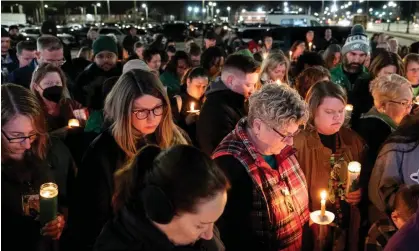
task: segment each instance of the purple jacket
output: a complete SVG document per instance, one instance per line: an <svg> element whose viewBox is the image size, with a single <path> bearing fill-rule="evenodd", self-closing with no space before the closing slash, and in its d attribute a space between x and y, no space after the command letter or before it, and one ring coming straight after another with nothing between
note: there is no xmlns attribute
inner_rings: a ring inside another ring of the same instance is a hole
<svg viewBox="0 0 419 251"><path fill-rule="evenodd" d="M416 214L412 216L412 217L396 234L391 237L389 241L385 247L384 251L417 251L419 246L419 206Z"/></svg>

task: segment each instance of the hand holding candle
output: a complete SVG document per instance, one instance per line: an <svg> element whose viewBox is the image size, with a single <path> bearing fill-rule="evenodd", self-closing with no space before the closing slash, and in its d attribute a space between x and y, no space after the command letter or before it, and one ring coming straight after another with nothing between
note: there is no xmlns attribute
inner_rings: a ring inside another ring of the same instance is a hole
<svg viewBox="0 0 419 251"><path fill-rule="evenodd" d="M359 162L353 161L348 164L347 180L346 189L346 195L351 192L353 192L359 189L359 177L361 170L361 165Z"/></svg>
<svg viewBox="0 0 419 251"><path fill-rule="evenodd" d="M41 185L40 192L40 221L42 225L44 225L49 222L53 220L57 217L58 197L58 187L56 184L52 183L46 183Z"/></svg>
<svg viewBox="0 0 419 251"><path fill-rule="evenodd" d="M80 127L80 123L78 119L70 119L68 122L68 126L69 128Z"/></svg>
<svg viewBox="0 0 419 251"><path fill-rule="evenodd" d="M323 217L325 216L326 208L326 202L327 192L324 190L323 190L320 195L321 197L321 209L320 216Z"/></svg>
<svg viewBox="0 0 419 251"><path fill-rule="evenodd" d="M195 103L193 102L191 102L190 107L190 111L189 109L188 113L195 113L197 114L201 111L199 110L195 110Z"/></svg>

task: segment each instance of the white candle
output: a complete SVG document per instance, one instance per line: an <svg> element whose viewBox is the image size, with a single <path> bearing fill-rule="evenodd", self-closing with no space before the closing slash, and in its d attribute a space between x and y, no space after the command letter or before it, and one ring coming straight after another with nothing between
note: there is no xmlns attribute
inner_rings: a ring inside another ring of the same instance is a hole
<svg viewBox="0 0 419 251"><path fill-rule="evenodd" d="M292 53L293 55L292 51L289 51L289 58L291 62L292 60Z"/></svg>
<svg viewBox="0 0 419 251"><path fill-rule="evenodd" d="M326 202L327 192L324 190L323 190L320 195L321 197L321 211L320 215L321 217L325 216L326 206Z"/></svg>
<svg viewBox="0 0 419 251"><path fill-rule="evenodd" d="M69 128L78 127L80 126L79 120L77 119L70 119L68 122L68 126Z"/></svg>
<svg viewBox="0 0 419 251"><path fill-rule="evenodd" d="M345 107L345 109L347 117L351 117L353 109L353 105L349 104L348 103Z"/></svg>
<svg viewBox="0 0 419 251"><path fill-rule="evenodd" d="M195 106L194 102L191 102L190 105L190 110L187 112L192 113L199 113L200 110L195 110Z"/></svg>
<svg viewBox="0 0 419 251"><path fill-rule="evenodd" d="M268 56L268 53L264 52L266 53L263 53L263 57L264 61Z"/></svg>
<svg viewBox="0 0 419 251"><path fill-rule="evenodd" d="M58 192L58 187L56 184L52 183L46 183L41 185L40 192L40 220L43 225L55 219L57 214Z"/></svg>
<svg viewBox="0 0 419 251"><path fill-rule="evenodd" d="M359 187L358 182L357 180L360 174L361 170L361 165L359 162L353 161L348 164L347 180L346 189L346 194L348 194L350 192L356 191Z"/></svg>
<svg viewBox="0 0 419 251"><path fill-rule="evenodd" d="M312 42L309 42L309 51L313 50L312 49Z"/></svg>
<svg viewBox="0 0 419 251"><path fill-rule="evenodd" d="M275 83L279 85L283 83L279 80L276 80Z"/></svg>

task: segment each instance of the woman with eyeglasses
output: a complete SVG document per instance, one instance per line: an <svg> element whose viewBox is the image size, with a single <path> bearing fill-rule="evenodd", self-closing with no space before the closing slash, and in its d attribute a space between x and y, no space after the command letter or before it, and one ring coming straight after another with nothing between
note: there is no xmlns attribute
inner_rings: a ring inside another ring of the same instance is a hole
<svg viewBox="0 0 419 251"><path fill-rule="evenodd" d="M38 99L45 112L49 131L53 131L57 129L62 128L68 125L68 120L76 118L82 123L88 118L87 110L83 109L81 104L70 98L69 92L67 88L67 80L62 70L58 67L47 63L45 63L38 66L38 68L34 71L30 87L31 90Z"/></svg>
<svg viewBox="0 0 419 251"><path fill-rule="evenodd" d="M106 120L110 122L110 128L99 135L91 144L85 154L82 163L77 179L76 192L77 204L71 212L69 224L69 232L72 237L71 243L76 245L73 250L80 250L93 245L103 226L113 216L111 204L114 190L113 174L122 167L124 163L133 157L139 149L148 144L155 144L164 149L177 144L188 144L180 130L173 122L170 103L163 86L156 75L147 71L136 69L124 73L119 79L106 98L104 111Z"/></svg>
<svg viewBox="0 0 419 251"><path fill-rule="evenodd" d="M345 107L347 103L347 98L344 89L337 85L329 81L322 81L313 85L308 91L306 95L306 101L309 107L310 112L310 116L307 127L296 136L294 143L297 153L297 158L299 162L307 180L310 202L310 211L320 210L320 192L323 190L327 191L328 196L328 200L326 204L327 210L332 212L336 215L334 227L330 228L332 245L347 246L357 247L357 237L356 232L359 228L360 220L359 212L355 206L361 201L361 190L352 191L345 197L340 196L345 193L345 179L347 172L347 164L352 161L362 162L363 151L365 145L360 136L350 129L343 127L345 116Z"/></svg>
<svg viewBox="0 0 419 251"><path fill-rule="evenodd" d="M293 146L293 138L299 131L300 126L304 125L309 116L307 107L304 101L295 90L286 85L267 84L250 96L248 117L242 118L231 133L225 137L215 150L212 157L215 161L226 174L231 184L226 207L218 225L221 235L227 250L309 250L302 246L303 230L309 219L307 186L305 178L296 158Z"/></svg>
<svg viewBox="0 0 419 251"><path fill-rule="evenodd" d="M165 69L165 72L159 77L164 86L167 87L167 90L169 98L174 97L172 96L180 94L181 81L185 73L191 66L191 62L189 56L183 51L177 51L173 57L170 60Z"/></svg>
<svg viewBox="0 0 419 251"><path fill-rule="evenodd" d="M67 180L74 176L75 169L70 152L59 140L48 136L44 112L36 97L26 88L12 84L3 84L1 88L1 169L1 200L2 222L2 246L17 250L52 250L50 245L59 240L65 224L67 213L69 189L67 185ZM50 181L58 185L58 212L63 214L57 214L55 219L45 224L39 221L40 203L39 195L41 185Z"/></svg>
<svg viewBox="0 0 419 251"><path fill-rule="evenodd" d="M396 74L391 74L378 77L371 82L369 88L373 98L374 106L366 113L361 116L359 120L358 125L354 128L366 142L368 146L368 160L371 165L374 165L380 147L390 134L395 131L405 116L411 112L413 101L413 94L411 84L407 79Z"/></svg>

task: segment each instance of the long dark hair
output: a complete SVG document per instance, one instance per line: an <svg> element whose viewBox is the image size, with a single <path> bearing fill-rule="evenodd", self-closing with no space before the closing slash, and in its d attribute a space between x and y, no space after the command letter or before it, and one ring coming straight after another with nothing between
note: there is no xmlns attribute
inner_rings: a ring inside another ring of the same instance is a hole
<svg viewBox="0 0 419 251"><path fill-rule="evenodd" d="M176 51L175 55L173 56L167 65L165 71L166 71L176 76L177 76L177 69L179 60L184 60L185 62L188 66L189 67L192 65L189 56L186 52L182 51ZM181 78L183 77L182 75Z"/></svg>
<svg viewBox="0 0 419 251"><path fill-rule="evenodd" d="M162 151L158 146L149 145L141 149L131 161L124 167L115 173L115 193L113 199L113 206L116 213L125 206L134 213L141 214L142 210L141 190L146 186L151 185L159 187L166 195L173 206L176 213L188 212L192 213L196 212L196 207L199 201L211 199L219 193L229 190L229 182L221 169L216 165L214 161L201 151L195 147L184 145L177 145Z"/></svg>
<svg viewBox="0 0 419 251"><path fill-rule="evenodd" d="M410 152L414 150L418 147L419 143L419 115L417 114L415 115L406 117L402 122L395 132L392 133L387 139L382 146L382 149L386 145L391 143L400 144L408 144L413 143L413 146L411 148L403 150L393 148L389 151L396 151L406 153Z"/></svg>

